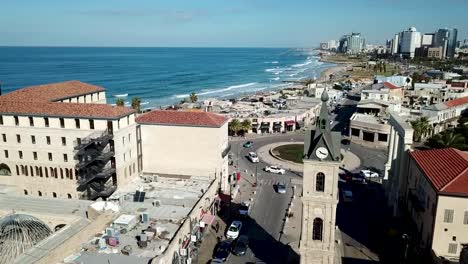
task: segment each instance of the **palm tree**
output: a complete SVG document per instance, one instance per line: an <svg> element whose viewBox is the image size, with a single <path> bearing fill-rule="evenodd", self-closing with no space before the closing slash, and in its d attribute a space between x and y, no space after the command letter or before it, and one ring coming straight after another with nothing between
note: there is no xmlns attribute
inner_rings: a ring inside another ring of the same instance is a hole
<svg viewBox="0 0 468 264"><path fill-rule="evenodd" d="M192 92L189 97L190 101L193 103L197 102L198 98L198 97L195 92Z"/></svg>
<svg viewBox="0 0 468 264"><path fill-rule="evenodd" d="M119 106L124 106L125 104L125 103L124 99L120 98L119 97L116 101L116 105Z"/></svg>
<svg viewBox="0 0 468 264"><path fill-rule="evenodd" d="M441 133L436 135L432 138L429 141L427 145L434 148L450 148L450 147L459 149L463 149L466 147L465 144L465 138L462 134L454 133L454 131L445 131Z"/></svg>
<svg viewBox="0 0 468 264"><path fill-rule="evenodd" d="M140 107L141 105L141 99L138 97L133 97L132 100L131 104L132 108L136 110L137 113L140 113L141 111Z"/></svg>
<svg viewBox="0 0 468 264"><path fill-rule="evenodd" d="M241 129L241 124L239 120L237 119L232 119L230 123L228 125L228 130L234 135L236 135L239 130Z"/></svg>
<svg viewBox="0 0 468 264"><path fill-rule="evenodd" d="M244 133L248 132L251 128L251 121L248 119L246 119L242 121L240 125L241 127L241 129L243 132Z"/></svg>
<svg viewBox="0 0 468 264"><path fill-rule="evenodd" d="M430 128L430 124L428 119L426 118L428 117L422 117L414 121L411 121L412 128L414 129L414 137L413 137L415 141L420 142L422 138L422 136L429 132Z"/></svg>

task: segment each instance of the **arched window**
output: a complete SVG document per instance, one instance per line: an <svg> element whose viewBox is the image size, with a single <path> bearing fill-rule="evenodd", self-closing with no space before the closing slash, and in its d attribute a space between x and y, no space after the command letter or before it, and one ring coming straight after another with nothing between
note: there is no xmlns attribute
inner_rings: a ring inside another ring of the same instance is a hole
<svg viewBox="0 0 468 264"><path fill-rule="evenodd" d="M322 241L323 225L323 220L319 218L315 218L313 222L313 240L318 240Z"/></svg>
<svg viewBox="0 0 468 264"><path fill-rule="evenodd" d="M25 188L24 191L24 195L28 195L28 192Z"/></svg>
<svg viewBox="0 0 468 264"><path fill-rule="evenodd" d="M38 191L38 196L42 196L42 192L40 191Z"/></svg>
<svg viewBox="0 0 468 264"><path fill-rule="evenodd" d="M318 172L316 176L316 191L319 192L324 192L325 178L325 174L321 172Z"/></svg>
<svg viewBox="0 0 468 264"><path fill-rule="evenodd" d="M68 193L67 195L68 199L72 199L72 195Z"/></svg>
<svg viewBox="0 0 468 264"><path fill-rule="evenodd" d="M20 165L21 169L21 174L24 175L25 175L25 170L23 165Z"/></svg>
<svg viewBox="0 0 468 264"><path fill-rule="evenodd" d="M64 169L60 168L60 171L61 179L65 178L64 177L63 170Z"/></svg>
<svg viewBox="0 0 468 264"><path fill-rule="evenodd" d="M65 175L68 180L69 176L70 178L69 171L66 167L65 170Z"/></svg>
<svg viewBox="0 0 468 264"><path fill-rule="evenodd" d="M53 198L57 198L57 194L55 192L51 193L53 194Z"/></svg>
<svg viewBox="0 0 468 264"><path fill-rule="evenodd" d="M0 165L0 176L11 176L11 172L10 167L3 163L1 164Z"/></svg>
<svg viewBox="0 0 468 264"><path fill-rule="evenodd" d="M30 170L31 176L34 176L34 171L32 166L30 166Z"/></svg>
<svg viewBox="0 0 468 264"><path fill-rule="evenodd" d="M25 176L29 176L28 167L29 166L24 166L23 169L24 167L24 172Z"/></svg>
<svg viewBox="0 0 468 264"><path fill-rule="evenodd" d="M19 177L20 173L19 171L19 167L17 164L16 167L16 173Z"/></svg>
<svg viewBox="0 0 468 264"><path fill-rule="evenodd" d="M55 178L58 178L58 172L57 168L54 168L54 172Z"/></svg>
<svg viewBox="0 0 468 264"><path fill-rule="evenodd" d="M44 168L45 176L47 179L49 176L47 167Z"/></svg>

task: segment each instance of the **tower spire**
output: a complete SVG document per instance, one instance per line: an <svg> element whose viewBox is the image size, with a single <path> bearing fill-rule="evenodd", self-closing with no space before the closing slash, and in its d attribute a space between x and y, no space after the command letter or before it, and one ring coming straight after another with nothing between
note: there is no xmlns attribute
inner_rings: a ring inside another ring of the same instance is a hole
<svg viewBox="0 0 468 264"><path fill-rule="evenodd" d="M321 96L322 105L321 108L317 123L318 130L322 132L330 131L330 125L328 105L329 96L328 95L327 89L325 88Z"/></svg>

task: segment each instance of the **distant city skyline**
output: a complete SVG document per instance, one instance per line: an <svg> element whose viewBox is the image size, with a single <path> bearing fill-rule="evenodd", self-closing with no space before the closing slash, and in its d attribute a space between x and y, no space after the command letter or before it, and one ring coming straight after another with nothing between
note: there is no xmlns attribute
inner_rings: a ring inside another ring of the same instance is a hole
<svg viewBox="0 0 468 264"><path fill-rule="evenodd" d="M41 1L23 0L2 3L2 15L0 19L0 46L108 46L163 47L316 47L321 42L333 39L339 39L344 33L359 32L365 37L367 43L384 44L386 39L391 39L396 33L413 26L423 33L432 32L445 27L458 29L458 39L462 40L468 38L468 17L464 14L468 8L468 2L461 0L436 1L432 0L413 0L409 1L397 0L356 0L351 3L340 0L334 0L317 3L305 0L297 0L293 3L279 0L241 0L225 2L212 0L188 1L177 0L169 1L165 0L157 1L144 0L138 1L138 5L128 0L98 1L85 0L74 2L45 0Z"/></svg>

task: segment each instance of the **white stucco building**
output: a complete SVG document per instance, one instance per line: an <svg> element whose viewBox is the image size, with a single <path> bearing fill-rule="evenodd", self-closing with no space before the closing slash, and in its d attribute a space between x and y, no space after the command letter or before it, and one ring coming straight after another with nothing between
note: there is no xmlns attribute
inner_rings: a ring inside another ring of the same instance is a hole
<svg viewBox="0 0 468 264"><path fill-rule="evenodd" d="M400 33L400 48L399 53L414 59L415 54L415 50L421 46L421 33L417 31L415 27L412 27L407 30Z"/></svg>
<svg viewBox="0 0 468 264"><path fill-rule="evenodd" d="M217 179L223 190L227 189L228 159L228 154L230 147L228 140L228 118L217 114L207 112L185 111L166 111L156 110L143 114L136 119L140 129L138 129L140 156L143 174L149 174L154 173L180 175L190 175L203 176L212 179Z"/></svg>
<svg viewBox="0 0 468 264"><path fill-rule="evenodd" d="M0 96L0 163L1 169L0 184L12 186L17 194L58 198L93 199L100 197L107 197L119 187L138 175L137 159L135 114L133 110L125 107L106 105L105 89L100 87L76 81L58 83L28 87Z"/></svg>

